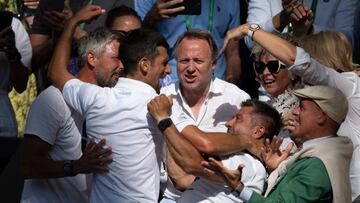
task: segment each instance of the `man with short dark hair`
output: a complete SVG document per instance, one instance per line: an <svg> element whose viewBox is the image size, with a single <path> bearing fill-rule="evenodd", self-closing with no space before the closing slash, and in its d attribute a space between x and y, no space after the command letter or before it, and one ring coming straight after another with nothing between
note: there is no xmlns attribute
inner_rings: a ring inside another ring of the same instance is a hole
<svg viewBox="0 0 360 203"><path fill-rule="evenodd" d="M135 10L126 6L120 6L115 8L114 8L109 11L106 18L105 25L108 28L112 30L116 30L128 32L128 31L140 28L142 23L141 19Z"/></svg>
<svg viewBox="0 0 360 203"><path fill-rule="evenodd" d="M251 137L260 141L252 143L256 145L265 141L266 138L270 138L279 131L281 122L279 113L276 110L266 103L254 100L248 100L241 103L241 107L233 117L225 124L228 130L229 136ZM242 201L231 193L231 189L218 180L222 178L220 178L208 173L205 171L197 174L199 178L188 188L176 202L182 202L186 203L193 202L224 202L228 203ZM261 194L263 190L266 177L266 172L264 167L260 161L248 153L239 152L226 156L220 156L220 158L225 165L235 170L240 165L245 165L248 167L244 170L242 179L248 187ZM174 154L174 160L189 168L200 168L200 164L204 159L191 143L184 138L176 129L175 125L171 125L163 131L170 153ZM168 115L167 111L171 107L172 101L163 95L156 98L149 103L149 110L152 116L159 122ZM185 148L187 153L180 152Z"/></svg>

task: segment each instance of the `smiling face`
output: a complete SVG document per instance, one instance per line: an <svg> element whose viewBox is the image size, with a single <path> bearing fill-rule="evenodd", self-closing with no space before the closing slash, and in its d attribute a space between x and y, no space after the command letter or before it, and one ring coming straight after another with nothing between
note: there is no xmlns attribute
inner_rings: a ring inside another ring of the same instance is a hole
<svg viewBox="0 0 360 203"><path fill-rule="evenodd" d="M151 66L148 72L147 77L148 84L150 84L158 93L160 90L160 78L163 78L172 71L169 64L168 63L169 58L168 57L167 49L163 47L159 47L157 48L158 54L151 62Z"/></svg>
<svg viewBox="0 0 360 203"><path fill-rule="evenodd" d="M252 118L253 108L251 107L246 106L244 107L243 107L237 112L235 116L226 123L226 127L228 128L228 133L236 135L253 135L254 129L255 127L253 123L252 122Z"/></svg>
<svg viewBox="0 0 360 203"><path fill-rule="evenodd" d="M260 79L261 84L269 94L273 97L275 97L282 93L287 89L292 87L292 81L288 74L288 70L283 68L277 73L270 73L268 69L269 68L265 68L262 74L258 75ZM271 53L266 52L261 56L261 62L265 63L266 64L270 61L279 60L270 54Z"/></svg>
<svg viewBox="0 0 360 203"><path fill-rule="evenodd" d="M291 139L299 146L301 146L304 141L308 140L308 138L312 131L317 128L318 118L317 114L322 116L323 112L320 108L314 101L308 99L304 99L300 101L300 105L293 110L292 114L297 117L299 123L295 127L291 134Z"/></svg>
<svg viewBox="0 0 360 203"><path fill-rule="evenodd" d="M199 39L188 39L186 38L181 41L178 48L177 59L177 72L180 82L183 91L191 91L196 92L203 91L209 88L212 76L212 73L215 67L211 60L211 52L209 44L205 40Z"/></svg>
<svg viewBox="0 0 360 203"><path fill-rule="evenodd" d="M120 44L117 40L113 40L112 42L106 45L102 53L98 56L96 58L93 71L96 80L99 86L104 87L112 87L116 84L119 77L123 75L123 73L124 67L119 58L118 53L119 48Z"/></svg>

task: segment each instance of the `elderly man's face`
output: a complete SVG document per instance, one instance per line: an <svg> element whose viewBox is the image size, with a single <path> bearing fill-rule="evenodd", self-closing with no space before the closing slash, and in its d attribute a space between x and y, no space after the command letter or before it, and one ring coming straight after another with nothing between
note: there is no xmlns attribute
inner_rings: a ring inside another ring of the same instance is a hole
<svg viewBox="0 0 360 203"><path fill-rule="evenodd" d="M185 38L179 45L178 49L177 60L177 73L182 87L184 91L202 91L209 87L211 81L213 69L216 67L212 63L211 56L211 52L209 44L205 40L199 39L189 39Z"/></svg>
<svg viewBox="0 0 360 203"><path fill-rule="evenodd" d="M311 135L313 130L318 127L317 126L318 120L317 120L319 117L323 112L320 108L314 101L307 99L302 99L299 106L294 109L292 113L293 113L293 115L298 117L299 124L295 126L294 130L292 132L291 137L294 142L298 145L302 145L303 142L307 140L307 136Z"/></svg>

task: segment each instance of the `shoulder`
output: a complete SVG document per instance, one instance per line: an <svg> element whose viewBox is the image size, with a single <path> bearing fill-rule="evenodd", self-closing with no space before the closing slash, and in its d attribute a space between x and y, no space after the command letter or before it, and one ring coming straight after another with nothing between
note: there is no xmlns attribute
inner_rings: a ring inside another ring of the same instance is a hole
<svg viewBox="0 0 360 203"><path fill-rule="evenodd" d="M240 88L233 84L217 78L215 78L214 81L214 88L222 92L224 96L231 98L236 101L240 101L241 102L251 98L250 97L245 91L244 91L240 89Z"/></svg>

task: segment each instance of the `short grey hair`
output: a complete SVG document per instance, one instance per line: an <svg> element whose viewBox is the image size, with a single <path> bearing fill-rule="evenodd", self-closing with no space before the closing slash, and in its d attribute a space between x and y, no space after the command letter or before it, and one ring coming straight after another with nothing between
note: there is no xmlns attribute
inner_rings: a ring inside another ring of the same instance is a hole
<svg viewBox="0 0 360 203"><path fill-rule="evenodd" d="M90 51L94 53L95 56L99 56L104 50L106 45L110 44L113 40L118 40L118 38L116 35L106 28L102 27L100 27L91 32L87 35L81 38L78 42L78 64L79 68L82 68L87 62L87 55Z"/></svg>

